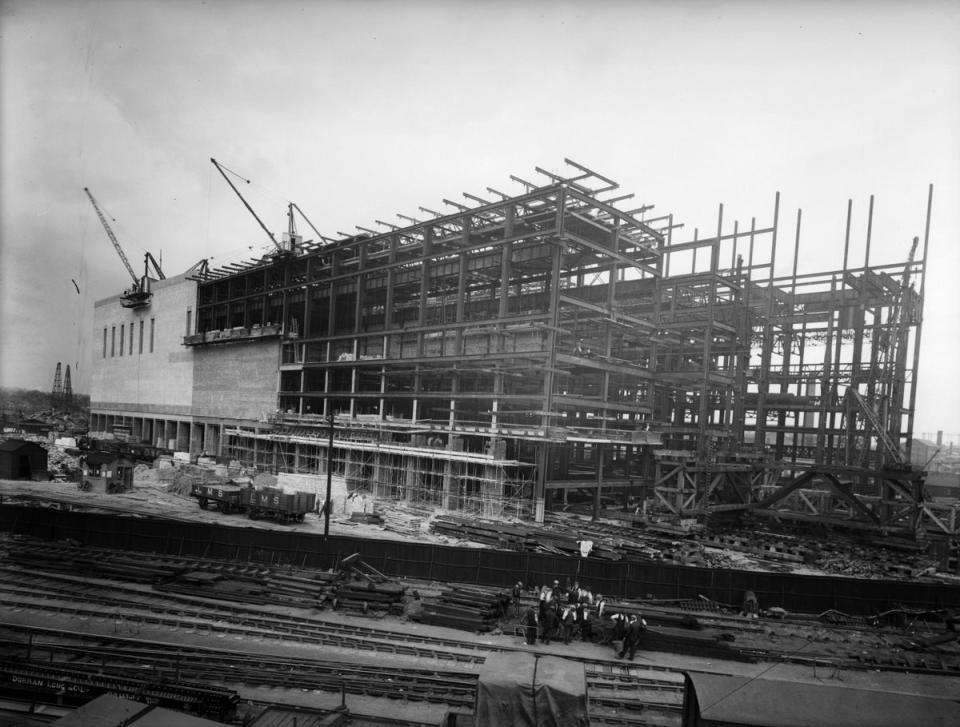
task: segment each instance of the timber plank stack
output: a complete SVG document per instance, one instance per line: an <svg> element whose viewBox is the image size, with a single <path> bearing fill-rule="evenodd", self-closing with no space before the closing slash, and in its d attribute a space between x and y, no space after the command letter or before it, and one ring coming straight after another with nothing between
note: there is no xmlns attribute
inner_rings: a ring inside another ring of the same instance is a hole
<svg viewBox="0 0 960 727"><path fill-rule="evenodd" d="M577 540L593 540L593 547L590 556L616 561L621 560L641 561L660 560L669 556L672 544L659 542L659 538L651 540L640 533L635 533L632 528L585 520L575 516L562 516L547 514L544 521L551 530L561 530L572 531Z"/></svg>
<svg viewBox="0 0 960 727"><path fill-rule="evenodd" d="M382 506L378 513L385 528L390 531L412 536L419 536L422 526L429 516L428 512L407 506Z"/></svg>
<svg viewBox="0 0 960 727"><path fill-rule="evenodd" d="M145 564L132 558L124 559L118 558L106 561L80 555L49 553L26 549L14 549L9 556L10 561L25 568L44 571L52 571L100 577L111 578L140 583L149 583L175 577L180 569L170 566Z"/></svg>
<svg viewBox="0 0 960 727"><path fill-rule="evenodd" d="M449 515L435 518L431 525L431 530L436 533L450 537L478 542L495 547L516 550L525 550L527 529L505 523L489 522Z"/></svg>
<svg viewBox="0 0 960 727"><path fill-rule="evenodd" d="M749 534L726 534L719 533L707 535L701 538L701 542L706 546L741 552L760 558L785 562L804 563L806 550L794 544L779 539L763 538L754 537Z"/></svg>
<svg viewBox="0 0 960 727"><path fill-rule="evenodd" d="M534 552L546 552L568 554L580 553L576 537L550 531L533 526L479 520L447 515L435 519L431 524L432 531L439 534L486 544L496 548Z"/></svg>
<svg viewBox="0 0 960 727"><path fill-rule="evenodd" d="M395 583L376 583L366 580L354 580L340 584L333 602L333 609L338 610L344 610L364 614L372 612L384 612L394 615L401 615L403 611L403 599L405 592L405 587Z"/></svg>
<svg viewBox="0 0 960 727"><path fill-rule="evenodd" d="M548 518L549 527L492 522L447 515L435 519L431 524L431 529L434 533L485 544L497 548L530 552L545 552L564 555L580 555L579 541L585 539L594 541L590 556L614 560L631 560L646 561L663 559L671 549L652 545L640 537L632 538L610 536L607 530L616 532L615 528L587 523L575 519L552 516Z"/></svg>
<svg viewBox="0 0 960 727"><path fill-rule="evenodd" d="M350 521L367 524L382 525L384 524L383 519L379 513L353 512L350 517Z"/></svg>
<svg viewBox="0 0 960 727"><path fill-rule="evenodd" d="M196 569L178 574L170 579L152 584L155 590L226 601L262 605L282 603L293 607L314 608L335 594L335 590L329 578L312 579L287 575L273 576L255 576L233 575Z"/></svg>
<svg viewBox="0 0 960 727"><path fill-rule="evenodd" d="M461 585L442 590L438 598L428 598L423 600L421 622L426 624L446 627L475 632L486 632L496 628L506 612L511 600L511 593L503 589L487 588L476 586L465 586Z"/></svg>

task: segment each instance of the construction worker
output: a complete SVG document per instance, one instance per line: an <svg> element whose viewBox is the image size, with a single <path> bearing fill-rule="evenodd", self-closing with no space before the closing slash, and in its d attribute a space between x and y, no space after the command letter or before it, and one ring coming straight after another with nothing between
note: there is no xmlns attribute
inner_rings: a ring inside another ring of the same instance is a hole
<svg viewBox="0 0 960 727"><path fill-rule="evenodd" d="M628 657L631 662L633 660L642 635L646 628L646 623L639 617L635 615L631 615L627 624L621 649L617 656L620 658Z"/></svg>
<svg viewBox="0 0 960 727"><path fill-rule="evenodd" d="M537 612L532 605L527 608L521 622L524 628L525 640L528 645L533 645L536 643L539 620Z"/></svg>
<svg viewBox="0 0 960 727"><path fill-rule="evenodd" d="M539 595L539 617L542 619L547 608L553 605L553 602L559 586L559 582L555 580L553 587L545 585L542 587Z"/></svg>
<svg viewBox="0 0 960 727"><path fill-rule="evenodd" d="M560 618L561 627L563 636L564 644L569 645L574 630L577 624L577 613L575 607L569 605L564 608Z"/></svg>
<svg viewBox="0 0 960 727"><path fill-rule="evenodd" d="M581 637L584 642L592 642L593 638L592 627L590 616L590 608L584 603L580 603L577 609L577 617L580 628Z"/></svg>
<svg viewBox="0 0 960 727"><path fill-rule="evenodd" d="M753 591L746 591L744 597L743 608L740 615L750 618L756 619L759 615L759 608L758 601Z"/></svg>
<svg viewBox="0 0 960 727"><path fill-rule="evenodd" d="M578 596L578 603L584 604L593 605L594 599L591 589L587 586L586 586L579 589Z"/></svg>
<svg viewBox="0 0 960 727"><path fill-rule="evenodd" d="M544 645L549 645L551 638L556 637L557 633L558 623L557 610L552 606L546 608L543 619L541 619L541 640Z"/></svg>
<svg viewBox="0 0 960 727"><path fill-rule="evenodd" d="M603 595L598 593L596 597L595 603L597 611L597 615L598 619L602 621L604 617L605 613L606 605L606 600Z"/></svg>
<svg viewBox="0 0 960 727"><path fill-rule="evenodd" d="M604 636L603 643L612 645L614 649L618 649L614 641L620 641L624 636L627 622L626 615L619 613L613 613L610 618L608 627L604 629Z"/></svg>
<svg viewBox="0 0 960 727"><path fill-rule="evenodd" d="M512 590L512 598L514 606L514 615L518 617L520 615L521 607L521 596L523 589L523 584L519 580L514 586Z"/></svg>

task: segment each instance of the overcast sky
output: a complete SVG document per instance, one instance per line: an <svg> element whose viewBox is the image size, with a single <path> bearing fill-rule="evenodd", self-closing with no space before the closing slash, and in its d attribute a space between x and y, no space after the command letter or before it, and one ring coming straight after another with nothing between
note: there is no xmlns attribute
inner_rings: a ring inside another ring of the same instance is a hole
<svg viewBox="0 0 960 727"><path fill-rule="evenodd" d="M87 391L93 301L119 293L130 281L82 190L92 188L136 270L148 249L175 275L206 256L214 266L259 255L269 241L208 161L211 156L253 181L242 191L273 232L286 229L286 200L295 201L326 236L434 209L466 192L484 196L486 187L518 192L509 175L535 179L535 165L561 173L565 156L618 180L625 191L686 223L684 234L715 228L719 203L727 220L770 222L775 191L782 192L783 262L789 270L796 208L803 208L800 272L841 268L847 199L853 199L852 261L862 262L869 195L876 195L871 263L905 261L912 237L923 233L928 183L935 184L916 432L960 432L960 4L956 2L357 2L0 0L0 384L49 390L57 361L72 364L74 390Z"/></svg>

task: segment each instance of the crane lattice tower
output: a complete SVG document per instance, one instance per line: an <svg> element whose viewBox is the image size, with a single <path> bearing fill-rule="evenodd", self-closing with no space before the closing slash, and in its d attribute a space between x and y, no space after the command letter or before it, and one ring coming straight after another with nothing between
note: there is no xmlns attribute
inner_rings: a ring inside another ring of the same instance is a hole
<svg viewBox="0 0 960 727"><path fill-rule="evenodd" d="M70 408L72 405L72 390L70 365L67 363L63 384L62 403L65 408Z"/></svg>
<svg viewBox="0 0 960 727"><path fill-rule="evenodd" d="M55 407L59 403L63 396L62 374L61 367L61 362L57 362L52 392L51 395L51 405Z"/></svg>

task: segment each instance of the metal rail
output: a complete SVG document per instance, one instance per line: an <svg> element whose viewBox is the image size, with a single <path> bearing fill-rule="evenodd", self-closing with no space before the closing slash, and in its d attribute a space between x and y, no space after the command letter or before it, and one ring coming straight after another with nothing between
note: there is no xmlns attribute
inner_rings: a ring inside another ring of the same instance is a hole
<svg viewBox="0 0 960 727"><path fill-rule="evenodd" d="M475 697L476 676L459 672L389 667L301 658L242 654L223 650L204 649L152 642L144 646L101 645L97 636L74 633L69 637L83 642L79 645L64 645L50 641L32 641L28 648L34 657L43 653L43 667L75 674L102 674L108 680L121 679L120 674L143 674L151 681L181 680L186 679L200 683L211 682L330 691L341 691L375 697L399 698L462 706L472 704ZM9 642L4 646L11 651L16 645ZM26 664L35 669L35 658Z"/></svg>

